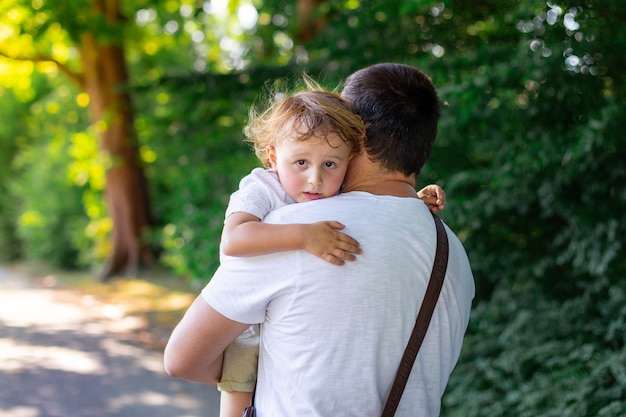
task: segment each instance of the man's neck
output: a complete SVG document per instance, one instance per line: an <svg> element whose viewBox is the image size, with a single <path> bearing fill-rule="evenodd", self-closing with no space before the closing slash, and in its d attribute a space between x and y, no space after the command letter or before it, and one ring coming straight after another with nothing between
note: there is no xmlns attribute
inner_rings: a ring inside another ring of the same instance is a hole
<svg viewBox="0 0 626 417"><path fill-rule="evenodd" d="M375 183L367 184L363 183L359 184L355 184L355 186L342 189L342 192L357 191L367 192L376 195L386 195L400 197L410 197L417 198L417 193L414 187L406 182L390 180L386 181L385 180L381 181L380 180Z"/></svg>
<svg viewBox="0 0 626 417"><path fill-rule="evenodd" d="M408 177L403 174L395 172L376 172L369 175L361 172L358 178L353 181L345 183L342 192L357 191L366 192L377 195L386 195L400 197L410 197L417 198L417 193L415 189L416 180L414 175Z"/></svg>
<svg viewBox="0 0 626 417"><path fill-rule="evenodd" d="M401 197L410 197L417 198L417 194L415 189L416 183L416 174L408 175L408 176L398 171L389 171L371 160L365 151L363 151L351 159L342 190L342 192L358 191L366 192L377 195L385 195Z"/></svg>

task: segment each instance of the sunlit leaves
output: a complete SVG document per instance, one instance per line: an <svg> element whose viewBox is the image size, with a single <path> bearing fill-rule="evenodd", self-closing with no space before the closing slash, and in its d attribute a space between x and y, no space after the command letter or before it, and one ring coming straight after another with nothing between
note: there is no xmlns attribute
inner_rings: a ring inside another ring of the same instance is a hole
<svg viewBox="0 0 626 417"><path fill-rule="evenodd" d="M86 132L77 132L70 139L71 143L68 152L72 159L72 162L69 167L69 175L73 182L80 186L85 186L88 182L91 189L103 191L105 183L105 174L104 165L101 161L96 138Z"/></svg>
<svg viewBox="0 0 626 417"><path fill-rule="evenodd" d="M140 156L142 161L147 164L155 162L157 158L157 153L147 146L145 146L145 145L140 147Z"/></svg>
<svg viewBox="0 0 626 417"><path fill-rule="evenodd" d="M85 236L89 239L90 245L90 250L81 253L86 259L88 264L99 263L106 259L109 255L112 249L111 241L108 237L112 231L113 225L111 218L104 217L102 201L96 195L90 194L86 194L84 200L87 214L92 219L87 225L85 229Z"/></svg>
<svg viewBox="0 0 626 417"><path fill-rule="evenodd" d="M254 30L259 17L256 8L249 2L232 1L190 2L171 0L161 5L154 3L136 11L134 18L141 31L133 30L143 53L160 60L167 59L168 54L176 63L177 71L206 72L226 72L244 67L248 64L244 59L251 47L248 32ZM137 56L138 61L146 58ZM132 45L130 45L133 58ZM187 53L181 53L185 49Z"/></svg>
<svg viewBox="0 0 626 417"><path fill-rule="evenodd" d="M27 227L40 227L44 225L46 221L46 219L39 211L30 210L25 212L20 216L18 220L20 225Z"/></svg>
<svg viewBox="0 0 626 417"><path fill-rule="evenodd" d="M33 99L35 92L32 86L30 75L34 69L34 64L31 62L20 62L18 63L0 58L0 85L2 88L11 89L16 98L23 102L27 102ZM18 74L23 74L23 76L18 76Z"/></svg>

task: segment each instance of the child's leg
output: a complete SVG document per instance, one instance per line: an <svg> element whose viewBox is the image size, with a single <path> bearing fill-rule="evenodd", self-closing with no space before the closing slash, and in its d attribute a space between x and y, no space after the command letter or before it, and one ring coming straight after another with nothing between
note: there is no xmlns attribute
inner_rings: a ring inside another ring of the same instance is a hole
<svg viewBox="0 0 626 417"><path fill-rule="evenodd" d="M220 399L220 417L242 417L244 409L249 406L250 406L252 398L252 392L222 391Z"/></svg>
<svg viewBox="0 0 626 417"><path fill-rule="evenodd" d="M243 410L251 404L252 394L255 388L258 363L259 335L259 325L254 325L249 328L225 349L221 380L218 384L218 388L221 392L220 403L220 417L242 417Z"/></svg>

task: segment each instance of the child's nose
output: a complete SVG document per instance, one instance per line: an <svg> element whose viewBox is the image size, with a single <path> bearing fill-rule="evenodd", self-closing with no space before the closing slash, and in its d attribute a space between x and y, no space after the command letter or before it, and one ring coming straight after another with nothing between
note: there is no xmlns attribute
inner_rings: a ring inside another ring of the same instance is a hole
<svg viewBox="0 0 626 417"><path fill-rule="evenodd" d="M322 181L321 174L320 170L316 169L312 169L309 175L308 182L313 185L321 185Z"/></svg>

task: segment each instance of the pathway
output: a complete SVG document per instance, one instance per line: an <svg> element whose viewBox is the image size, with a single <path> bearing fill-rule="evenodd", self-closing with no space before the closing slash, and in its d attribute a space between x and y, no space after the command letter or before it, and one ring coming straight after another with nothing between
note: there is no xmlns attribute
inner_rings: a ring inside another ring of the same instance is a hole
<svg viewBox="0 0 626 417"><path fill-rule="evenodd" d="M219 406L219 392L213 387L192 383L169 377L163 369L161 352L151 351L110 329L125 324L104 316L75 302L64 300L62 291L40 287L24 277L0 266L0 417L217 417Z"/></svg>

